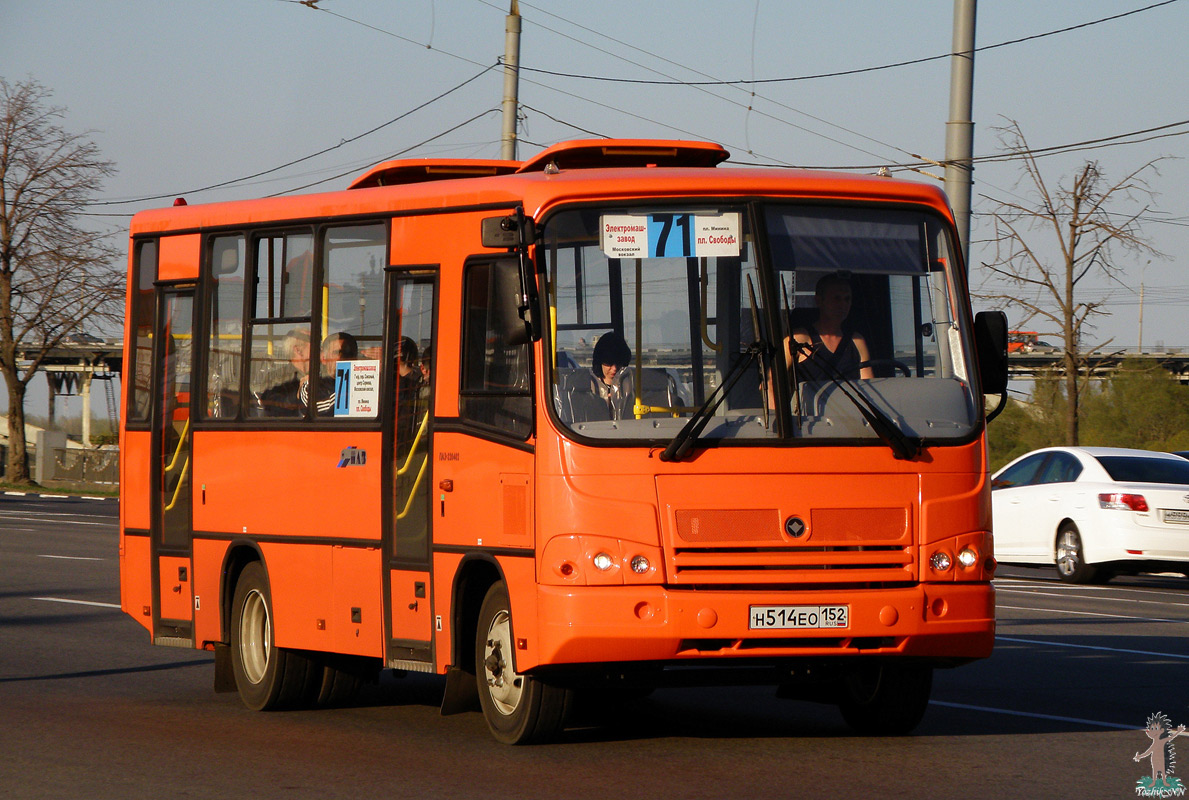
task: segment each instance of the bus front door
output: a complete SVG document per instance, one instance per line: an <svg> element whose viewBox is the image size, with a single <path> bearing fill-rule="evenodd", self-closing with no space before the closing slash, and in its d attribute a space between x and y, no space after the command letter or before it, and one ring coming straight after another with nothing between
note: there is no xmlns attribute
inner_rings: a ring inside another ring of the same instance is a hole
<svg viewBox="0 0 1189 800"><path fill-rule="evenodd" d="M423 269L402 269L388 273L389 331L387 361L393 378L387 383L393 393L392 418L386 422L386 484L385 498L388 623L388 666L417 671L433 671L433 605L430 560L432 533L431 494L433 419L433 345L436 320L435 272Z"/></svg>
<svg viewBox="0 0 1189 800"><path fill-rule="evenodd" d="M153 370L152 499L152 580L154 600L154 643L190 647L193 643L193 626L191 452L191 383L193 360L194 289L190 287L163 287L159 289Z"/></svg>

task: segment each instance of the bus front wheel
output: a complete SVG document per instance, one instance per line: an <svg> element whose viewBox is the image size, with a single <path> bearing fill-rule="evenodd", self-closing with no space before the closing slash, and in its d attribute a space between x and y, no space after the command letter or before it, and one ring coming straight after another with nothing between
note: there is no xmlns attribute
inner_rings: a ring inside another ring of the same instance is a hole
<svg viewBox="0 0 1189 800"><path fill-rule="evenodd" d="M564 726L570 702L570 690L546 684L531 676L517 673L513 662L514 641L509 597L505 583L496 583L488 591L479 612L475 653L477 686L483 713L494 738L506 744L542 743L554 739Z"/></svg>
<svg viewBox="0 0 1189 800"><path fill-rule="evenodd" d="M926 710L931 692L932 668L924 665L883 663L867 665L858 668L844 679L839 707L844 719L855 732L864 735L906 735L918 725Z"/></svg>
<svg viewBox="0 0 1189 800"><path fill-rule="evenodd" d="M258 561L245 566L237 582L233 602L231 639L232 663L237 690L244 704L251 710L272 710L301 704L309 698L323 675L311 659L301 654L275 646L273 628L273 607L266 572Z"/></svg>

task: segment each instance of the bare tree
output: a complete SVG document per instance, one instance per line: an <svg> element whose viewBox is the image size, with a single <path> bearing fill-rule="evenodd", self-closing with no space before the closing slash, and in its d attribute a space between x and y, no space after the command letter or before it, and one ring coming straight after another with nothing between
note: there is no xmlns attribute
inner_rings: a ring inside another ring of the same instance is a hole
<svg viewBox="0 0 1189 800"><path fill-rule="evenodd" d="M14 483L29 483L24 403L28 386L49 351L84 324L109 325L121 317L122 270L115 266L121 252L107 243L105 234L86 229L80 224L84 207L101 189L103 179L115 173L113 163L104 160L87 134L68 133L60 124L66 110L46 104L52 93L34 80L12 83L0 76L0 368L8 393L9 451L7 461L7 481Z"/></svg>
<svg viewBox="0 0 1189 800"><path fill-rule="evenodd" d="M1118 259L1124 254L1163 257L1142 234L1140 219L1149 211L1153 193L1145 179L1162 158L1151 160L1114 182L1109 181L1097 161L1087 161L1072 175L1051 188L1018 124L1013 121L997 130L1006 152L1020 161L1023 171L1019 184L1028 187L1029 200L1015 201L992 198L999 208L993 213L993 259L982 264L990 273L978 295L1004 308L1016 306L1024 311L1021 327L1037 319L1062 341L1062 367L1065 402L1065 443L1078 445L1080 398L1086 378L1080 377L1087 352L1084 342L1096 316L1104 313L1105 290L1085 287L1096 280L1122 283L1123 267Z"/></svg>

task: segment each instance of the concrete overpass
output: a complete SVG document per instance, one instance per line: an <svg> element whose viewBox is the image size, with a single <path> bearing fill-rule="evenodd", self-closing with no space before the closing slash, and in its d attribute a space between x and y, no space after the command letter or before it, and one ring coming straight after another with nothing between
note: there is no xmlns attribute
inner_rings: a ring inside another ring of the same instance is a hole
<svg viewBox="0 0 1189 800"><path fill-rule="evenodd" d="M82 441L85 447L90 445L91 405L93 381L101 381L107 398L109 411L118 416L117 394L112 381L117 380L122 372L122 342L118 340L103 340L93 337L81 336L69 342L63 342L49 351L38 368L46 374L52 396L59 394L78 395L82 398ZM27 368L33 348L18 348L16 354L19 369Z"/></svg>
<svg viewBox="0 0 1189 800"><path fill-rule="evenodd" d="M1096 351L1083 355L1083 374L1087 372L1092 379L1105 379L1122 367L1160 367L1175 375L1181 384L1189 384L1189 348L1170 348L1160 351L1145 350L1141 352L1134 348L1123 348L1112 351ZM1047 375L1064 375L1063 355L1057 348L1044 348L1027 353L1017 352L1009 354L1009 374L1012 380L1036 378Z"/></svg>

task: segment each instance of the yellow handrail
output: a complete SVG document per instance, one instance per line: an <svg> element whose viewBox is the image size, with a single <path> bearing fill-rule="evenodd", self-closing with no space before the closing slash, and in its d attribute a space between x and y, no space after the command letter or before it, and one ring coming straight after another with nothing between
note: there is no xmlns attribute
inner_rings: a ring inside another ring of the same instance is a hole
<svg viewBox="0 0 1189 800"><path fill-rule="evenodd" d="M644 405L637 399L633 407L633 412L637 419L648 413L666 413L671 414L676 417L683 413L693 413L699 409L695 407L658 406Z"/></svg>
<svg viewBox="0 0 1189 800"><path fill-rule="evenodd" d="M417 447L424 433L428 426L428 410L424 416L416 434L410 446L408 455L403 466L399 467L396 474L399 476L405 475L408 470L416 453Z"/></svg>
<svg viewBox="0 0 1189 800"><path fill-rule="evenodd" d="M186 440L190 423L190 420L187 418L180 437L177 448L169 465L164 468L164 473L167 474L173 471L176 466Z"/></svg>
<svg viewBox="0 0 1189 800"><path fill-rule="evenodd" d="M403 519L410 511L413 501L417 494L417 491L425 474L428 463L428 456L424 456L422 463L409 494L404 507L396 516L397 520Z"/></svg>
<svg viewBox="0 0 1189 800"><path fill-rule="evenodd" d="M164 509L166 512L172 510L178 501L181 489L186 482L186 478L190 461L188 454L183 465L182 471L177 482L173 495L169 504Z"/></svg>

